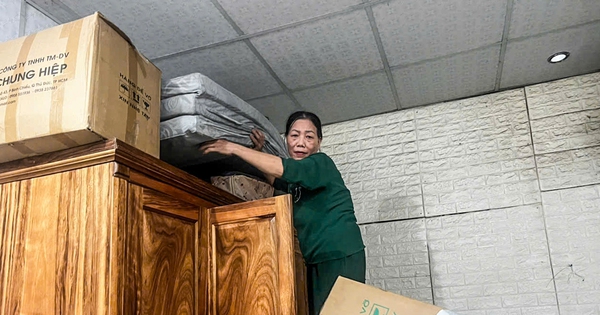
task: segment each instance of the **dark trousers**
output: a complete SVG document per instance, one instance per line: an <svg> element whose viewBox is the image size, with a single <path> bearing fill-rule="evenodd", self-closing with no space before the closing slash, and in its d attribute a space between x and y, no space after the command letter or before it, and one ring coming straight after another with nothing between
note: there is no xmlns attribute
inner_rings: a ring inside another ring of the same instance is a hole
<svg viewBox="0 0 600 315"><path fill-rule="evenodd" d="M316 315L320 312L338 276L342 276L360 282L365 283L366 265L364 249L354 254L340 259L326 261L319 264L307 264L307 283L308 293L309 315Z"/></svg>

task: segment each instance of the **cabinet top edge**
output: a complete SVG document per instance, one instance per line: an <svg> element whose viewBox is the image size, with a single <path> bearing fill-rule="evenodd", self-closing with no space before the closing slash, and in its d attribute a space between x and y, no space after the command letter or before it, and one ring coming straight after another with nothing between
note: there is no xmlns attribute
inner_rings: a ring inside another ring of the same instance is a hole
<svg viewBox="0 0 600 315"><path fill-rule="evenodd" d="M242 202L242 200L188 173L117 139L109 139L81 146L0 164L0 184L54 174L111 162L115 162L135 170L143 175L176 187L218 205L225 205Z"/></svg>

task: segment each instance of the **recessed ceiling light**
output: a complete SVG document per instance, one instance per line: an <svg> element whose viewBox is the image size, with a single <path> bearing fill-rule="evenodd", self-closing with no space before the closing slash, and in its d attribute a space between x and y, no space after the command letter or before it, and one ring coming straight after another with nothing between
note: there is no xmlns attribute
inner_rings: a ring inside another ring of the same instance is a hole
<svg viewBox="0 0 600 315"><path fill-rule="evenodd" d="M559 52L554 54L550 56L547 60L550 63L558 63L568 58L570 54L570 53L565 51L563 52Z"/></svg>

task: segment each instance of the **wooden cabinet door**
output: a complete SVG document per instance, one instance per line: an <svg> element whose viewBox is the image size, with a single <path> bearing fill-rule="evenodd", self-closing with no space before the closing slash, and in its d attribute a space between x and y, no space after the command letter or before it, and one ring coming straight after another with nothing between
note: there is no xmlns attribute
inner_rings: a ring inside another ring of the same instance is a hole
<svg viewBox="0 0 600 315"><path fill-rule="evenodd" d="M94 166L0 185L0 314L109 314L109 241L112 201L112 175L108 164Z"/></svg>
<svg viewBox="0 0 600 315"><path fill-rule="evenodd" d="M208 209L203 214L205 222L201 237L201 252L206 250L208 261L206 297L210 315L246 315L250 314L273 315L294 315L296 311L292 216L292 204L288 195Z"/></svg>
<svg viewBox="0 0 600 315"><path fill-rule="evenodd" d="M177 199L153 190L129 184L129 203L125 231L125 268L123 314L198 314L197 293L197 277L199 268L197 254L199 229L198 220L200 207Z"/></svg>

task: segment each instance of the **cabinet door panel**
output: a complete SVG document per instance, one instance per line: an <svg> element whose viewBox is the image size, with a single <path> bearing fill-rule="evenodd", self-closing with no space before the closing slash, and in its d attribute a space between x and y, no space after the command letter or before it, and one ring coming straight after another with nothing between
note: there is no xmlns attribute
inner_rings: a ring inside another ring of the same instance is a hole
<svg viewBox="0 0 600 315"><path fill-rule="evenodd" d="M143 255L142 272L143 276L142 297L144 308L144 314L194 314L195 302L195 259L194 242L195 228L194 223L184 222L175 218L147 211L144 216L143 229Z"/></svg>
<svg viewBox="0 0 600 315"><path fill-rule="evenodd" d="M287 315L295 314L296 309L294 284L295 280L294 267L293 236L291 213L291 203L288 195L233 205L208 209L207 214L207 236L201 238L208 242L209 264L209 302L211 314L226 315L258 314Z"/></svg>
<svg viewBox="0 0 600 315"><path fill-rule="evenodd" d="M141 314L197 314L197 299L196 280L198 267L197 253L198 217L199 207L181 201L155 191L147 189L134 185L130 185L130 211L128 223L131 228L130 240L127 245L129 270L133 286L129 288L142 296L135 302L137 310L131 309L135 314L141 309Z"/></svg>
<svg viewBox="0 0 600 315"><path fill-rule="evenodd" d="M2 185L0 211L1 240L0 251L0 314L108 314L108 296L110 287L109 264L109 247L110 216L112 179L109 164L95 166L21 181Z"/></svg>

